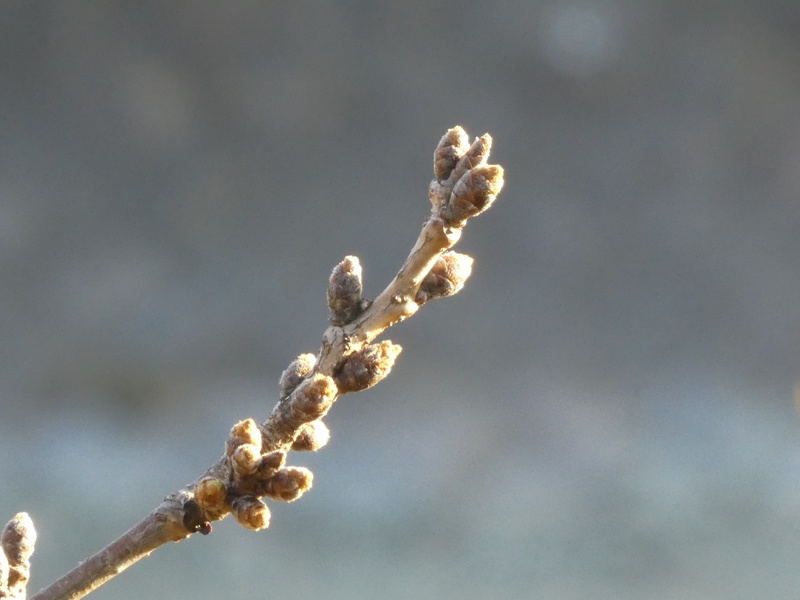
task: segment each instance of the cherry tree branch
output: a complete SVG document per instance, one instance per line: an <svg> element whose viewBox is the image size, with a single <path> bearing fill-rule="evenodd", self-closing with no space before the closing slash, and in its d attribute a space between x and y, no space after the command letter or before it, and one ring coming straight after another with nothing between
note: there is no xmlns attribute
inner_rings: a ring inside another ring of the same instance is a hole
<svg viewBox="0 0 800 600"><path fill-rule="evenodd" d="M322 419L340 394L359 391L375 385L387 375L402 348L388 341L372 342L389 327L413 315L425 302L458 293L471 272L472 258L449 250L456 244L467 221L488 209L503 186L503 168L487 164L492 140L487 133L470 144L465 131L457 125L443 136L434 153L434 178L429 188L432 211L403 265L383 292L372 301L362 297L361 267L357 257L347 256L334 268L328 286L330 325L324 333L318 354L302 354L289 365L280 378L281 398L263 424L249 418L232 426L222 457L195 481L167 496L159 506L122 536L35 595L30 600L73 600L84 596L167 542L178 542L195 533L209 534L213 523L230 513L244 527L258 531L269 525L270 513L264 498L291 503L311 487L314 475L306 468L285 466L288 451L314 451L325 445L330 434ZM33 525L23 512L7 525L2 537L3 551L0 555L0 598L24 599L28 573L28 562L35 540Z"/></svg>

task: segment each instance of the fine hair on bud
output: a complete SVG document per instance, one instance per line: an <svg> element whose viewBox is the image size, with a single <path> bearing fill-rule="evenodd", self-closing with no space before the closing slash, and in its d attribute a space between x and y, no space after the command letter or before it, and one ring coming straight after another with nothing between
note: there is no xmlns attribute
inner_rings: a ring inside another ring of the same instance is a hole
<svg viewBox="0 0 800 600"><path fill-rule="evenodd" d="M484 134L476 139L459 160L452 172L449 178L450 182L454 183L461 179L465 173L472 169L486 164L492 147L492 137L488 134Z"/></svg>
<svg viewBox="0 0 800 600"><path fill-rule="evenodd" d="M466 220L483 212L490 207L503 185L503 168L497 165L483 165L474 168L463 175L455 185L448 201L440 210L440 216L446 223L456 226L461 226Z"/></svg>
<svg viewBox="0 0 800 600"><path fill-rule="evenodd" d="M230 506L230 510L239 524L251 530L259 530L269 527L271 515L269 509L262 500L254 496L248 495L233 497Z"/></svg>
<svg viewBox="0 0 800 600"><path fill-rule="evenodd" d="M330 432L326 425L320 420L316 420L303 424L300 428L297 435L294 440L291 449L295 451L316 451L325 446L329 440L330 436Z"/></svg>
<svg viewBox="0 0 800 600"><path fill-rule="evenodd" d="M461 290L471 273L473 259L467 255L451 251L447 251L440 256L430 271L423 280L421 284L415 300L420 305L430 300L453 295Z"/></svg>
<svg viewBox="0 0 800 600"><path fill-rule="evenodd" d="M244 445L252 445L260 449L262 442L262 438L260 430L257 424L252 418L248 418L237 423L232 427L226 445L226 455L231 456L238 447Z"/></svg>
<svg viewBox="0 0 800 600"><path fill-rule="evenodd" d="M303 422L308 422L319 419L326 414L336 398L338 390L332 378L323 374L317 373L310 378L303 381L292 394L291 407L294 417Z"/></svg>
<svg viewBox="0 0 800 600"><path fill-rule="evenodd" d="M469 148L468 136L462 127L456 126L446 132L440 141L434 153L434 171L436 178L440 180L447 179L461 157L466 153Z"/></svg>
<svg viewBox="0 0 800 600"><path fill-rule="evenodd" d="M335 377L336 384L339 389L340 393L347 393L361 391L375 385L389 374L395 360L402 350L401 346L394 344L387 339L376 344L369 344L361 350L350 355L336 372Z"/></svg>
<svg viewBox="0 0 800 600"><path fill-rule="evenodd" d="M227 499L228 490L224 482L214 477L208 476L201 479L195 487L194 494L195 500L206 517L210 520L217 520L223 517L228 512Z"/></svg>
<svg viewBox="0 0 800 600"><path fill-rule="evenodd" d="M24 596L26 587L30 574L30 558L34 550L37 535L32 521L27 513L22 512L15 515L5 526L0 537L0 543L7 565L7 578L1 583L5 584L5 590L11 598L20 598Z"/></svg>
<svg viewBox="0 0 800 600"><path fill-rule="evenodd" d="M285 467L276 473L274 477L267 481L265 487L263 494L277 501L288 502L292 502L296 500L312 487L313 479L313 475L311 471L303 467Z"/></svg>
<svg viewBox="0 0 800 600"><path fill-rule="evenodd" d="M284 396L292 392L314 368L316 361L316 355L309 353L304 353L293 360L283 372L280 378L280 387L281 395Z"/></svg>
<svg viewBox="0 0 800 600"><path fill-rule="evenodd" d="M231 463L234 470L238 475L243 476L249 475L253 473L257 470L261 456L260 448L251 444L242 444L236 448L231 457Z"/></svg>
<svg viewBox="0 0 800 600"><path fill-rule="evenodd" d="M330 311L330 323L335 326L342 326L352 321L364 309L362 294L362 269L358 258L354 256L347 256L334 268L330 278L327 293L327 298Z"/></svg>

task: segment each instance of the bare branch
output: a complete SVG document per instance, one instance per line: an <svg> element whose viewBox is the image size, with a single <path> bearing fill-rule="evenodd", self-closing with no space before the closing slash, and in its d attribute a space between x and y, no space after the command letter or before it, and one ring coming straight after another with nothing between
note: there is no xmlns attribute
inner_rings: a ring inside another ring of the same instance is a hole
<svg viewBox="0 0 800 600"><path fill-rule="evenodd" d="M152 513L117 540L30 599L35 600L79 599L163 544L180 541L193 533L210 534L213 522L231 513L242 526L256 530L269 526L270 514L264 498L287 502L294 501L312 486L313 476L306 468L285 466L288 451L316 450L326 444L330 432L321 421L339 395L365 389L381 381L389 372L402 348L388 341L371 344L387 328L413 315L425 302L458 293L471 272L472 258L448 250L458 241L466 221L488 209L503 186L503 167L487 164L492 138L486 133L469 146L467 135L460 126L446 132L434 153L434 179L429 186L431 212L407 258L392 281L373 302L362 297L362 273L358 258L348 255L333 270L328 287L330 326L324 333L318 355L302 354L289 365L280 378L281 398L264 424L247 419L234 425L225 444L225 454L193 483L167 497Z"/></svg>

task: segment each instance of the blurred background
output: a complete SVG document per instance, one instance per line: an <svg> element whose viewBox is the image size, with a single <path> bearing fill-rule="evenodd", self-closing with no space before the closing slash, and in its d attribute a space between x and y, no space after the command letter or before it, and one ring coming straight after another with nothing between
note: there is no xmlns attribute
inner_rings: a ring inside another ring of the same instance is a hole
<svg viewBox="0 0 800 600"><path fill-rule="evenodd" d="M330 269L348 253L362 258L367 296L381 291L409 251L427 211L434 145L450 126L494 136L493 161L506 167L506 187L492 211L469 223L457 249L476 257L473 276L459 296L433 303L387 336L406 348L389 379L370 391L341 398L327 419L333 438L323 452L289 458L315 472L314 490L290 506L272 504L273 524L267 532L247 532L229 519L215 525L213 534L165 547L99 590L92 598L213 597L544 599L796 599L800 585L800 429L793 392L800 379L800 206L800 4L794 1L546 0L367 2L47 2L6 0L0 11L0 521L28 510L39 531L30 592L38 590L126 530L174 490L193 479L220 456L228 430L239 418L264 418L277 400L277 377L296 354L317 350L327 317L325 290Z"/></svg>

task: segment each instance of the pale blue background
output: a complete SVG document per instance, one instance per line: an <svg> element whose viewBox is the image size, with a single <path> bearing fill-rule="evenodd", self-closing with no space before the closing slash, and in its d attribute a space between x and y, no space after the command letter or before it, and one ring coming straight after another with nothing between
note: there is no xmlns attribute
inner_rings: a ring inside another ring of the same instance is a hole
<svg viewBox="0 0 800 600"><path fill-rule="evenodd" d="M277 399L277 377L296 353L316 350L326 322L325 288L330 268L347 253L361 257L368 295L380 291L406 255L427 212L432 150L444 131L455 124L496 137L494 159L506 167L507 187L491 212L469 224L459 249L476 257L474 276L459 297L435 303L390 333L405 349L391 378L372 391L343 398L328 417L333 440L319 455L290 457L315 471L314 491L293 506L274 505L271 530L253 534L226 520L211 535L164 548L92 596L100 598L382 598L692 600L797 599L800 586L800 425L794 406L800 332L800 5L795 1L732 2L652 0L449 2L43 2L10 0L0 4L0 518L27 509L40 529L31 588L37 590L112 539L219 456L230 424L249 415L263 419Z"/></svg>

